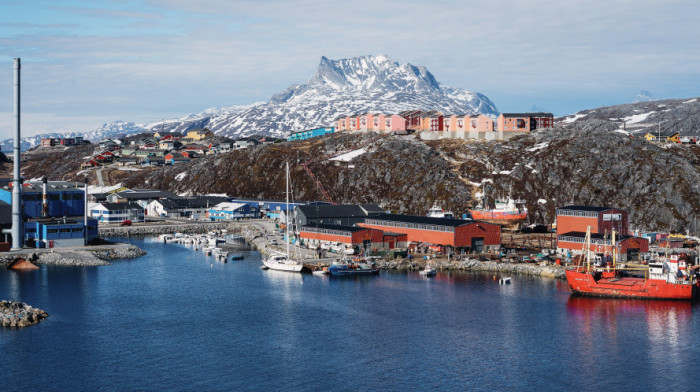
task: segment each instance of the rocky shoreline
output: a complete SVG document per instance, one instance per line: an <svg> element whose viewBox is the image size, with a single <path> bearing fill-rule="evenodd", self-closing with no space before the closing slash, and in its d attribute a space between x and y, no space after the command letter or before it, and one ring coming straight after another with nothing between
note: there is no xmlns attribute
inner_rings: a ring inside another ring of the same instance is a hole
<svg viewBox="0 0 700 392"><path fill-rule="evenodd" d="M220 223L197 223L175 224L152 225L144 226L125 226L103 227L99 227L98 230L100 237L136 235L148 235L171 234L177 232L185 234L196 234L205 233L212 230L228 229L231 225L229 222L222 222Z"/></svg>
<svg viewBox="0 0 700 392"><path fill-rule="evenodd" d="M44 311L21 302L9 301L0 301L0 322L3 327L24 327L34 325L48 317L48 314Z"/></svg>
<svg viewBox="0 0 700 392"><path fill-rule="evenodd" d="M79 250L73 249L63 249L57 248L52 251L33 252L29 251L25 252L0 255L0 265L8 265L17 258L23 258L35 264L70 266L99 266L110 265L109 260L140 257L147 253L135 245L127 244L119 244L111 246L95 246L94 249Z"/></svg>
<svg viewBox="0 0 700 392"><path fill-rule="evenodd" d="M469 271L492 272L500 274L517 274L561 279L565 279L565 267L556 265L542 265L531 263L517 263L490 261L482 261L471 259L457 261L433 261L431 264L439 271ZM397 259L389 261L381 261L377 263L381 269L394 270L419 270L425 267L426 262L422 260Z"/></svg>

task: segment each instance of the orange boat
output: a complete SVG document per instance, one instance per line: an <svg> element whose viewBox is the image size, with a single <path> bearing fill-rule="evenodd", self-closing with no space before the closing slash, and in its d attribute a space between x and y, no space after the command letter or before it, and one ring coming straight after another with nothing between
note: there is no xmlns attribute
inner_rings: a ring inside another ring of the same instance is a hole
<svg viewBox="0 0 700 392"><path fill-rule="evenodd" d="M508 198L495 200L495 208L478 208L468 210L474 220L485 221L485 222L509 226L515 225L523 221L527 218L528 210L524 207L518 208L518 204L524 204L524 201L520 200L515 200L509 197Z"/></svg>
<svg viewBox="0 0 700 392"><path fill-rule="evenodd" d="M666 260L649 263L648 268L641 269L644 273L644 277L631 277L623 276L624 271L629 269L616 268L615 261L615 250L613 250L613 266L591 266L590 235L590 227L588 228L584 249L587 262L582 262L575 268L564 271L571 290L574 294L603 297L654 299L668 299L689 300L695 298L699 288L698 282L689 271L687 264L676 255L672 256ZM615 233L613 233L613 243L615 243Z"/></svg>

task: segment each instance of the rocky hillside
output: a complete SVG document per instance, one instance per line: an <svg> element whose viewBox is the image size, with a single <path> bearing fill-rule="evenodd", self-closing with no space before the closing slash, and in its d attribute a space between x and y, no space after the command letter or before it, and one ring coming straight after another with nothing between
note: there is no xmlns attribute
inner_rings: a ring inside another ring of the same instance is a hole
<svg viewBox="0 0 700 392"><path fill-rule="evenodd" d="M689 98L687 99L677 99L646 101L628 104L604 107L581 111L573 115L557 119L559 124L568 128L586 131L595 130L614 131L623 129L633 134L642 135L650 132L656 135L659 131L659 124L662 136L679 131L682 135L700 135L700 98Z"/></svg>
<svg viewBox="0 0 700 392"><path fill-rule="evenodd" d="M105 182L133 187L151 187L192 194L225 193L231 196L284 199L284 162L291 164L294 197L298 200L323 200L323 196L301 164L310 160L309 167L320 180L335 203L377 203L394 212L424 214L435 201L459 215L479 202L483 192L489 204L496 197L510 195L526 200L530 212L530 223L552 223L556 208L567 204L606 205L629 209L632 226L653 230L695 230L695 216L700 214L700 149L694 146L672 145L663 146L621 134L602 131L583 132L560 127L501 142L467 142L459 140L422 141L414 136L388 136L377 138L376 134L355 134L341 133L310 140L266 145L198 159L189 164L127 171L109 168L102 171ZM81 179L74 159L84 152L74 150L61 157L53 155L49 164L35 157L28 160L23 172L26 179L48 174L51 179ZM357 156L347 162L327 159L347 151L357 151ZM88 178L95 183L95 173L91 170Z"/></svg>

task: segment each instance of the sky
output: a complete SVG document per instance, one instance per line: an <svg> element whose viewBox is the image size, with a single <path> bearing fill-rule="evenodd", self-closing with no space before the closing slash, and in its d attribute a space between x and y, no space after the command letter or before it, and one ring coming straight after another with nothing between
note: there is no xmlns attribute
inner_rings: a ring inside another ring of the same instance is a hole
<svg viewBox="0 0 700 392"><path fill-rule="evenodd" d="M88 131L112 121L146 122L179 117L209 109L262 102L293 84L307 82L314 74L322 55L332 59L384 53L397 62L426 66L441 84L476 91L488 96L502 113L529 111L535 107L561 116L596 107L632 102L640 90L649 90L657 99L700 97L700 22L700 0L489 0L375 1L273 0L50 0L0 0L0 139L11 137L14 131L13 102L13 58L21 57L22 136L59 131Z"/></svg>

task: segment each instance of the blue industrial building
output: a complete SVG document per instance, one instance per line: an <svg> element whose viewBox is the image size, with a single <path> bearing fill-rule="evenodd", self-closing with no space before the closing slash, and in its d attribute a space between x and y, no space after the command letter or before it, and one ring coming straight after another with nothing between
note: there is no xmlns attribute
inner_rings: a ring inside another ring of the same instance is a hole
<svg viewBox="0 0 700 392"><path fill-rule="evenodd" d="M98 238L97 227L97 221L89 218L85 229L84 224L85 191L78 183L61 181L51 181L46 183L46 204L44 208L43 197L43 183L39 181L23 182L22 193L22 226L23 230L22 234L25 245L37 247L81 246L85 244L86 234L83 230L87 229L87 242ZM12 203L12 193L11 180L5 179L0 182L0 201L10 204Z"/></svg>
<svg viewBox="0 0 700 392"><path fill-rule="evenodd" d="M259 211L258 217L262 218L264 216L271 219L276 219L280 217L280 213L286 209L286 201L270 200L248 199L234 198L229 200L234 203L242 203L247 204ZM296 206L304 205L308 204L305 202L289 202L289 210L293 211Z"/></svg>
<svg viewBox="0 0 700 392"><path fill-rule="evenodd" d="M334 127L322 127L308 130L292 132L288 138L288 141L303 140L316 137L322 136L326 134L333 133L335 131Z"/></svg>

